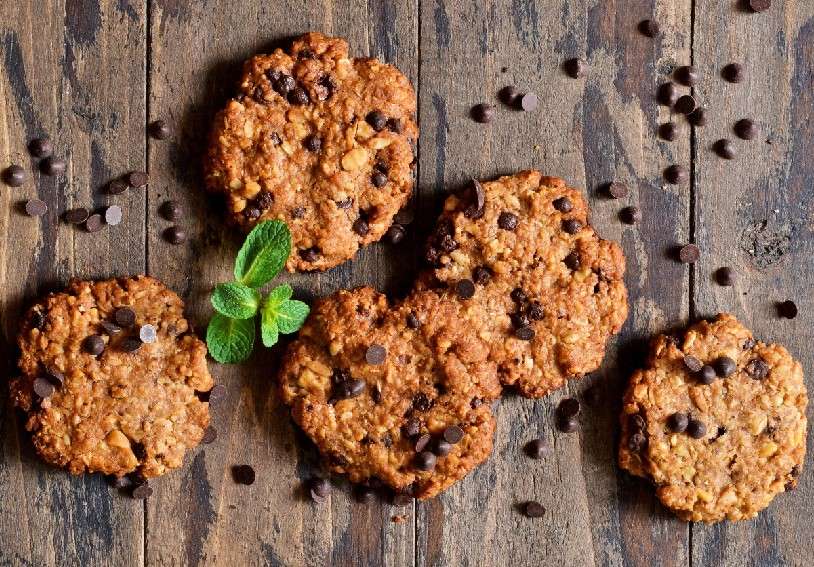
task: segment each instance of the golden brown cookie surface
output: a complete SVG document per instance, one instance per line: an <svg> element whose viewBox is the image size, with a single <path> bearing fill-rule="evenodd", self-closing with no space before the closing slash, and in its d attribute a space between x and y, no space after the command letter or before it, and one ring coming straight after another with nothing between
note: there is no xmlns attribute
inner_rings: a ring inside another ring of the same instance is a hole
<svg viewBox="0 0 814 567"><path fill-rule="evenodd" d="M807 429L806 411L807 395L801 366L782 346L756 342L749 331L731 315L721 314L712 322L702 322L692 326L679 341L661 335L654 342L648 367L635 373L625 396L622 417L622 436L619 453L620 466L634 474L651 479L663 504L684 520L709 522L748 519L767 507L777 494L795 486L804 461Z"/></svg>
<svg viewBox="0 0 814 567"><path fill-rule="evenodd" d="M76 474L95 471L119 477L134 472L144 478L154 477L181 466L185 451L199 443L209 422L208 403L201 401L195 393L208 391L214 386L206 364L206 346L189 331L181 299L153 277L142 276L101 281L73 281L64 292L49 294L28 311L18 338L21 376L10 381L12 402L28 414L26 428L32 432L34 446L44 460Z"/></svg>
<svg viewBox="0 0 814 567"><path fill-rule="evenodd" d="M293 41L292 48L254 57L245 63L240 92L216 117L206 161L206 179L209 190L226 195L229 218L247 230L261 220L283 219L291 230L293 246L287 267L290 271L324 270L350 259L360 247L379 240L390 226L395 215L411 196L413 185L413 143L418 135L415 122L416 96L407 78L394 67L371 58L350 58L346 41L310 32Z"/></svg>

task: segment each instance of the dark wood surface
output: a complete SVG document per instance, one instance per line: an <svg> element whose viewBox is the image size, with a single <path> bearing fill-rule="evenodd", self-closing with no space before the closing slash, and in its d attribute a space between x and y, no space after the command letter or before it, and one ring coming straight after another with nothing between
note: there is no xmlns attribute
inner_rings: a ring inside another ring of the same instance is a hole
<svg viewBox="0 0 814 567"><path fill-rule="evenodd" d="M779 496L768 510L752 521L708 526L680 522L658 504L651 487L620 472L614 463L620 397L629 373L642 362L649 335L719 311L732 311L761 336L787 344L811 376L814 309L809 290L814 274L814 3L776 1L768 13L752 14L738 1L442 0L297 1L23 0L0 3L0 170L11 163L33 164L25 151L28 139L47 132L69 164L65 177L41 177L31 165L29 181L20 189L0 185L0 322L6 375L14 373L14 339L20 312L35 296L62 286L68 278L147 273L160 277L187 300L190 319L202 332L210 314L208 295L214 284L228 279L238 242L202 191L200 161L210 117L233 91L242 60L314 29L348 38L355 54L381 57L407 73L418 91L420 129L417 195L403 214L409 237L400 245L374 244L354 260L325 274L285 277L305 299L368 282L397 296L408 289L417 267L419 251L444 195L471 177L488 177L534 167L585 188L599 233L623 244L628 262L629 319L599 372L541 401L506 397L497 408L499 425L492 459L436 500L399 508L355 503L341 479L326 504L314 505L301 496L300 483L317 469L316 455L293 427L274 392L277 350L261 351L239 368L211 364L215 378L229 386L229 401L214 414L219 440L188 455L184 468L155 482L153 496L144 503L117 495L97 475L77 478L39 463L18 414L0 397L0 565L580 565L647 566L814 565L814 524L807 517L814 504L814 487L806 470L796 492ZM675 66L693 62L704 75L693 94L708 110L709 124L695 129L676 116L680 136L674 143L657 139L656 126L671 117L653 96ZM502 108L490 126L471 122L467 111L509 83L540 94L539 110L522 114ZM126 221L92 236L58 222L58 214L72 206L102 206L110 201L123 205ZM600 393L598 403L585 408L579 433L555 434L550 416L558 400L592 387ZM156 212L168 197L183 202L188 243L174 248L161 239L168 224ZM110 198L100 190L114 176L143 167L151 173L150 188ZM547 436L555 450L539 463L523 457L521 446L535 436ZM692 241L702 248L701 260L689 269L670 258L673 246ZM144 126L154 117L170 121L177 133L167 142L148 139ZM760 124L762 136L751 142L736 139L731 125L746 116ZM672 162L691 168L691 181L681 186L666 185L660 174ZM737 86L722 81L719 70L731 60L747 64L747 79ZM19 214L20 203L36 195L50 205L48 216L38 220ZM251 488L233 483L229 466L250 462L259 475ZM549 510L542 520L525 519L514 505L534 497ZM714 140L726 137L734 140L739 156L726 162L709 150ZM575 80L562 73L561 62L573 56L587 60L587 76ZM722 264L736 267L738 280L733 288L718 287L711 275ZM623 202L604 198L601 187L614 179L633 189ZM774 302L795 299L801 314L792 321L777 318ZM640 207L644 220L631 228L616 217L626 204ZM635 30L644 18L658 19L663 34L653 41Z"/></svg>

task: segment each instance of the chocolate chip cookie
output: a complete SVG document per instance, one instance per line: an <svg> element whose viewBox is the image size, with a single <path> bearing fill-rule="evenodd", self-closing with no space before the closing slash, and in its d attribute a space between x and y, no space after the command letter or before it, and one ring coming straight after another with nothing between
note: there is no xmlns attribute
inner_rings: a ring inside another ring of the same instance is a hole
<svg viewBox="0 0 814 567"><path fill-rule="evenodd" d="M32 433L34 447L45 461L74 473L99 472L120 477L132 472L145 480L181 466L185 451L199 443L209 422L208 402L198 399L214 386L206 364L206 346L189 331L181 299L155 278L140 276L102 281L73 281L64 292L50 294L28 310L18 337L21 376L10 380L11 401L27 414L26 428Z"/></svg>
<svg viewBox="0 0 814 567"><path fill-rule="evenodd" d="M432 291L414 293L400 304L391 306L385 297L368 287L350 291L342 291L317 303L295 342L290 347L280 372L282 399L290 406L293 419L318 446L333 472L347 474L352 482L372 484L383 482L403 495L430 498L463 477L491 453L495 422L488 402L499 396L501 389L487 344L467 327L461 302L446 300Z"/></svg>
<svg viewBox="0 0 814 567"><path fill-rule="evenodd" d="M562 179L544 176L538 171L524 171L489 182L473 181L465 192L448 198L441 217L426 249L426 258L433 270L421 278L419 287L442 287L461 301L472 332L490 345L490 357L497 365L501 383L516 387L523 396L541 397L564 384L567 379L581 376L596 369L601 364L608 339L620 330L627 316L627 299L623 278L625 265L623 253L617 244L599 238L588 222L588 206L580 192L567 186Z"/></svg>
<svg viewBox="0 0 814 567"><path fill-rule="evenodd" d="M682 338L659 336L653 343L648 367L634 373L625 396L621 419L622 435L619 456L620 466L634 474L652 480L662 503L684 520L711 522L748 519L767 507L776 494L795 487L803 464L806 447L807 423L806 417L807 395L801 366L782 346L757 342L750 332L731 315L721 314L712 322L704 321L690 327Z"/></svg>
<svg viewBox="0 0 814 567"><path fill-rule="evenodd" d="M206 163L206 184L211 191L225 195L229 218L245 230L266 219L283 219L291 229L293 246L287 265L288 271L326 270L351 258L360 247L380 239L388 230L396 213L408 201L413 189L413 143L419 133L414 118L417 97L407 78L398 69L372 58L350 58L345 40L311 32L295 40L289 50L276 49L272 54L255 56L245 63L239 94L216 116Z"/></svg>

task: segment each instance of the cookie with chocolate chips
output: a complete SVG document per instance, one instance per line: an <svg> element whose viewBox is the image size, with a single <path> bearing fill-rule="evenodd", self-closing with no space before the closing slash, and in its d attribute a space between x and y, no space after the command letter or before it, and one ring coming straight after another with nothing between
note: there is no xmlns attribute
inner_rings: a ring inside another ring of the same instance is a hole
<svg viewBox="0 0 814 567"><path fill-rule="evenodd" d="M216 116L206 162L206 183L209 190L225 195L229 219L246 230L263 220L283 219L292 231L292 252L286 266L289 271L325 270L352 258L359 248L380 239L391 225L395 214L407 203L413 188L413 143L419 133L414 118L417 97L408 79L396 68L372 58L350 58L347 41L310 32L295 40L289 49L253 57L245 63L238 95Z"/></svg>
<svg viewBox="0 0 814 567"><path fill-rule="evenodd" d="M769 505L776 495L795 486L805 458L807 429L807 394L801 366L783 346L755 341L750 331L729 314L721 314L712 322L704 321L690 327L681 339L658 336L653 343L648 366L634 374L625 395L621 420L622 432L619 454L620 466L634 474L651 480L662 503L684 520L711 522L752 518ZM700 375L704 368L714 371L715 378L710 380Z"/></svg>
<svg viewBox="0 0 814 567"><path fill-rule="evenodd" d="M11 402L27 414L26 427L32 434L34 447L45 461L75 473L98 472L119 477L132 473L142 479L158 476L181 466L185 452L199 444L209 423L209 404L198 398L214 386L206 364L206 345L191 333L179 297L154 278L141 276L101 281L72 281L64 292L51 294L36 303L27 313L18 336L20 376L10 381Z"/></svg>
<svg viewBox="0 0 814 567"><path fill-rule="evenodd" d="M400 493L422 498L430 498L462 478L490 455L496 421L487 402L501 395L495 364L489 358L489 346L468 328L462 302L445 299L433 291L416 292L398 305L390 305L385 297L368 287L351 291L342 291L316 303L297 340L290 345L279 376L283 401L290 406L293 419L317 445L333 473L347 474L352 482L371 484L382 482Z"/></svg>
<svg viewBox="0 0 814 567"><path fill-rule="evenodd" d="M621 327L627 316L627 299L623 279L625 264L622 250L617 244L599 238L589 224L587 203L580 192L567 186L563 180L545 176L536 171L524 171L489 182L475 182L466 190L447 199L442 215L426 249L426 257L432 270L419 279L419 288L439 285L453 295L462 282L475 282L473 293L466 300L464 315L473 334L490 345L490 358L497 366L501 383L515 386L526 397L540 397L564 385L567 379L583 376L601 365L607 342Z"/></svg>

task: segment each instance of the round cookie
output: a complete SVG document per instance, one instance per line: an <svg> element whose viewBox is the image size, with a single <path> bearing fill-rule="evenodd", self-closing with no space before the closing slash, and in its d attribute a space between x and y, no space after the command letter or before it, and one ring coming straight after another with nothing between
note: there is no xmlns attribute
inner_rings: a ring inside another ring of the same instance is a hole
<svg viewBox="0 0 814 567"><path fill-rule="evenodd" d="M622 434L619 455L620 466L632 473L652 480L662 503L684 520L711 522L748 519L767 507L775 495L795 486L803 464L806 447L807 423L806 416L807 396L801 365L781 346L756 342L749 331L730 314L720 314L712 323L704 321L692 326L681 339L661 335L653 343L648 367L635 373L626 392L621 420Z"/></svg>
<svg viewBox="0 0 814 567"><path fill-rule="evenodd" d="M380 481L399 491L421 498L430 498L463 477L491 453L495 422L488 402L499 396L501 390L492 361L488 360L488 346L468 329L457 302L443 300L433 292L416 293L397 306L389 306L386 297L367 287L349 291L342 291L318 302L295 342L290 346L280 374L283 401L291 406L292 417L319 448L333 472L347 474L352 482L374 484Z"/></svg>
<svg viewBox="0 0 814 567"><path fill-rule="evenodd" d="M295 40L288 51L277 49L272 54L255 56L245 63L239 94L216 116L206 160L206 184L210 191L224 194L230 220L247 230L262 220L279 219L286 221L292 233L292 253L286 266L289 271L325 270L352 258L360 247L381 239L413 192L413 143L419 131L415 122L416 95L407 78L396 68L371 58L349 58L347 41L310 32Z"/></svg>
<svg viewBox="0 0 814 567"><path fill-rule="evenodd" d="M465 192L448 198L434 233L428 241L426 256L433 269L421 278L419 287L441 286L456 294L466 306L466 314L475 333L491 346L490 358L497 363L501 383L516 387L523 396L541 397L564 384L567 379L581 376L598 368L603 358L608 339L620 330L627 316L627 298L623 280L625 264L621 248L615 243L600 239L588 223L588 207L580 192L567 186L561 179L544 176L538 171L524 171L489 182L473 182Z"/></svg>
<svg viewBox="0 0 814 567"><path fill-rule="evenodd" d="M199 443L209 422L209 404L195 394L208 392L214 386L206 364L206 346L189 331L181 299L155 278L142 276L101 281L72 281L64 292L49 294L27 312L18 337L20 376L10 381L12 403L27 413L26 428L31 431L35 449L46 462L68 469L71 473L98 472L119 477L132 472L145 480L181 466L185 451Z"/></svg>

